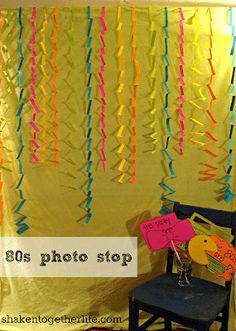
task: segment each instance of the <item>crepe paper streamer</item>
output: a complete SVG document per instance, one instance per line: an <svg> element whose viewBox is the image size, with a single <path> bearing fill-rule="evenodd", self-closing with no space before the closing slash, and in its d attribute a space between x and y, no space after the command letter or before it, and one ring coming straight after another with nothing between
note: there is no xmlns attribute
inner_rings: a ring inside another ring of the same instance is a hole
<svg viewBox="0 0 236 331"><path fill-rule="evenodd" d="M30 89L31 91L31 96L30 101L34 111L33 115L32 120L30 124L34 131L33 136L32 143L33 147L33 151L31 154L32 157L35 162L39 162L38 155L37 157L37 152L40 147L40 146L37 142L37 134L39 133L39 129L36 123L37 116L40 112L40 111L36 103L36 95L35 88L37 75L35 69L36 65L37 65L36 61L37 55L35 47L36 43L36 36L37 32L35 23L37 15L37 11L35 7L32 10L31 24L32 28L32 37L30 46L32 54L31 63L31 74L32 72L31 79Z"/></svg>
<svg viewBox="0 0 236 331"><path fill-rule="evenodd" d="M121 18L121 6L118 6L117 18L117 22L118 44L118 68L119 72L118 85L118 91L117 89L118 97L118 117L119 127L118 131L116 135L118 139L119 143L118 151L117 152L119 155L120 161L118 166L118 170L120 174L118 181L119 183L123 183L124 178L126 174L124 168L126 164L126 160L124 157L123 153L125 146L125 144L123 138L123 132L125 128L123 121L123 117L124 105L123 100L124 78L124 74L123 53L124 49L123 40L123 24Z"/></svg>
<svg viewBox="0 0 236 331"><path fill-rule="evenodd" d="M100 38L102 46L100 49L100 57L101 63L99 75L100 79L101 82L99 86L101 95L101 102L102 102L100 118L101 123L102 141L101 151L102 157L102 165L104 173L106 172L106 162L105 147L106 139L107 137L105 132L106 126L105 122L106 102L106 95L104 86L105 84L103 73L104 73L106 64L105 59L104 57L106 53L105 49L106 45L104 38L105 32L106 34L107 28L105 22L106 11L106 7L102 7L102 14L100 17L100 22L102 29L100 34Z"/></svg>
<svg viewBox="0 0 236 331"><path fill-rule="evenodd" d="M67 74L63 79L66 84L66 89L67 95L65 96L65 100L64 105L66 106L67 118L62 121L62 122L69 130L68 134L61 139L61 140L69 149L65 154L63 158L69 165L68 170L62 173L67 176L71 179L76 179L78 170L77 165L75 160L75 156L77 148L75 139L74 138L74 134L76 131L76 126L75 115L78 113L74 106L70 106L69 100L73 100L77 92L75 86L71 81L71 77L72 77L75 70L76 65L72 61L74 53L73 49L75 33L74 32L74 25L75 23L73 10L71 8L70 13L70 18L69 27L68 24L65 28L64 33L67 38L66 42L68 46L68 49L64 56L66 60ZM77 190L78 188L75 183L70 185L68 181L67 187L70 189ZM82 200L78 206L85 210L85 204ZM87 193L83 189L83 193L86 195L85 200L87 199ZM82 217L86 218L87 213ZM80 170L82 170L83 166Z"/></svg>
<svg viewBox="0 0 236 331"><path fill-rule="evenodd" d="M210 157L210 158L207 162L203 164L207 169L203 172L203 177L199 180L206 181L212 180L216 177L216 172L218 168L212 164L212 159L216 158L217 154L213 152L214 146L217 141L216 137L213 135L213 131L215 126L217 123L212 113L213 104L216 99L216 97L213 92L212 87L213 77L215 74L214 68L212 62L212 45L213 47L212 40L213 35L212 28L212 19L211 10L212 9L208 8L209 18L209 28L210 32L209 43L209 56L208 60L211 71L211 74L207 86L210 96L211 96L210 101L208 108L206 112L211 122L211 124L207 131L205 132L205 136L207 136L211 141L207 145L205 150L204 150Z"/></svg>
<svg viewBox="0 0 236 331"><path fill-rule="evenodd" d="M208 266L208 270L215 274L219 277L221 277L225 279L225 281L230 281L232 278L233 274L236 269L236 249L226 241L221 239L218 235L211 235L210 238L214 241L217 246L217 251L215 252L207 252L208 256L210 262Z"/></svg>
<svg viewBox="0 0 236 331"><path fill-rule="evenodd" d="M58 147L57 126L58 126L57 119L57 115L58 111L57 104L57 96L58 92L56 84L58 73L58 69L56 61L58 50L57 42L57 38L58 30L59 26L57 22L58 7L55 7L53 12L52 14L54 22L54 26L53 35L51 39L52 41L54 52L53 51L53 56L51 61L53 68L53 76L52 85L51 83L54 92L53 95L52 108L54 112L53 117L53 125L52 134L54 138L54 162L58 162Z"/></svg>
<svg viewBox="0 0 236 331"><path fill-rule="evenodd" d="M188 252L193 261L201 265L208 265L209 263L206 250L207 251L217 252L217 246L215 242L208 236L203 234L204 235L197 235L193 237L190 241L188 245Z"/></svg>
<svg viewBox="0 0 236 331"><path fill-rule="evenodd" d="M199 18L198 8L195 8L194 18L193 21L193 25L195 33L194 37L193 44L196 50L198 57L198 62L194 63L194 64L191 68L194 72L196 74L199 76L203 75L203 73L197 66L199 61L200 63L203 59L203 58L199 41L199 37L201 29ZM195 113L197 114L199 110L204 111L204 107L198 102L206 101L206 96L204 95L203 90L206 86L204 84L200 84L199 82L194 81L193 80L192 85L198 89L198 92L199 96L197 99L193 99L188 102L194 107L194 115L195 117ZM206 134L198 131L192 131L191 133L195 135L195 136L196 137L190 139L190 141L200 146L205 146L205 142L201 140L198 139ZM203 123L194 117L192 117L189 119L192 121L196 124L204 127L204 123ZM197 134L198 136L197 138L196 136Z"/></svg>
<svg viewBox="0 0 236 331"><path fill-rule="evenodd" d="M137 110L136 112L137 100L137 87L139 86L140 82L140 66L137 59L137 51L136 28L137 23L136 18L136 11L134 7L132 9L132 24L133 24L131 36L132 36L133 57L133 61L135 68L135 79L133 87L133 92L131 104L132 106L132 128L131 139L132 143L131 152L132 161L131 166L132 170L131 177L131 181L132 185L137 183L136 174L136 168L137 148L136 133L137 127L136 122Z"/></svg>
<svg viewBox="0 0 236 331"><path fill-rule="evenodd" d="M4 218L3 207L3 194L2 196L3 188L3 173L1 169L0 174L0 224L2 224ZM0 69L2 72L2 64L3 60L2 55L2 32L3 24L2 15L2 11L0 8ZM3 154L3 142L1 138L0 141L0 167L2 167L4 163ZM2 133L2 119L0 123L1 131ZM0 77L0 87L1 89L2 80ZM1 99L0 101L0 107L1 105Z"/></svg>
<svg viewBox="0 0 236 331"><path fill-rule="evenodd" d="M156 31L155 21L153 20L152 7L149 7L150 30L151 32L151 46L150 55L149 55L151 59L151 69L149 77L150 84L151 90L149 98L150 104L150 109L149 116L151 120L150 124L149 125L150 129L150 133L149 136L151 140L152 145L151 154L155 154L157 150L158 137L157 139L157 128L156 130L157 122L156 117L157 113L156 100L156 85L155 87L156 78L157 56L156 49L157 29Z"/></svg>
<svg viewBox="0 0 236 331"><path fill-rule="evenodd" d="M85 206L87 213L86 219L86 223L88 223L92 217L91 207L92 199L92 195L91 186L93 181L91 169L92 165L92 152L91 148L92 144L92 136L91 138L92 130L91 124L92 122L92 117L91 113L92 101L91 97L92 91L91 81L92 79L91 62L92 47L91 49L92 43L92 39L91 32L92 28L93 18L91 18L91 13L90 6L88 6L87 9L88 28L87 35L87 49L88 49L86 61L87 73L88 80L87 83L87 100L88 104L87 109L87 161L88 161L86 169L86 173L88 178L88 182L86 187L87 193L87 201Z"/></svg>
<svg viewBox="0 0 236 331"><path fill-rule="evenodd" d="M183 220L179 221L177 218L175 213L170 213L163 216L155 218L146 222L139 224L140 230L148 246L151 251L155 251L159 250L163 248L170 248L179 251L179 249L176 245L182 244L188 241L194 237L195 233L191 224L189 220Z"/></svg>
<svg viewBox="0 0 236 331"><path fill-rule="evenodd" d="M47 108L47 103L48 101L46 84L47 82L47 77L46 68L47 60L46 39L46 28L48 23L47 18L47 11L48 10L44 9L44 17L42 26L41 31L41 41L40 43L42 51L42 58L40 68L41 68L42 76L42 82L40 85L41 90L43 95L42 98L41 108L43 115L41 123L43 129L42 130L42 139L43 143L41 147L41 149L43 156L41 160L41 164L42 162L43 164L47 157L47 151L46 153L47 145L47 141L46 137L47 133L47 117L48 113Z"/></svg>
<svg viewBox="0 0 236 331"><path fill-rule="evenodd" d="M180 130L179 147L180 155L183 155L183 143L185 135L185 128L184 126L185 116L183 112L183 108L186 101L185 102L184 93L184 88L185 84L184 79L184 38L183 40L184 34L184 27L183 25L184 17L183 13L182 8L179 8L180 21L179 22L180 31L179 38L179 48L180 52L179 63L179 69L180 75L179 79L180 85L180 92L179 99L180 103L178 108L177 109L180 118L179 122L180 126Z"/></svg>
<svg viewBox="0 0 236 331"><path fill-rule="evenodd" d="M235 95L232 95L230 91L231 100L230 107L230 129L229 136L228 153L229 157L228 158L226 176L224 182L226 187L224 191L225 193L224 202L228 203L233 199L235 195L232 191L232 188L230 183L232 179L232 174L231 174L233 167L233 160L234 156L233 151L233 139L234 119L235 113L234 109L235 105ZM235 89L235 81L234 83L235 77L235 68L234 64L235 56L235 43L236 35L235 26L233 23L233 11L232 6L229 10L229 23L231 27L232 31L232 45L230 54L232 57L232 68L231 87L231 91Z"/></svg>
<svg viewBox="0 0 236 331"><path fill-rule="evenodd" d="M168 105L169 107L168 101L169 99L170 89L168 85L169 71L168 45L168 40L169 36L168 29L168 9L166 8L164 9L165 15L165 24L164 28L165 38L164 37L165 49L164 57L165 65L165 70L164 87L166 91L165 96L164 110L166 117L166 130L168 133L163 151L164 155L167 157L168 161L169 171L171 175L170 179L175 179L176 175L173 168L173 159L169 153L168 150L169 142L171 138L173 135L171 129L170 123L171 121L171 117L168 111ZM166 185L165 181L164 180L160 182L160 186L165 190L167 190L168 194L162 195L161 199L164 203L160 211L161 215L162 214L170 213L171 209L167 207L166 203L174 204L173 203L174 201L169 197L174 194L176 191L171 188L170 186Z"/></svg>
<svg viewBox="0 0 236 331"><path fill-rule="evenodd" d="M20 235L29 229L29 226L24 222L27 216L22 213L21 210L25 203L26 203L26 199L24 197L23 192L21 187L23 182L24 176L23 166L21 158L24 148L22 130L21 132L22 120L22 112L24 107L23 96L24 91L23 80L22 68L24 61L23 52L22 35L23 31L22 16L22 8L19 8L18 13L19 35L18 39L19 51L19 56L20 62L18 68L20 93L19 94L19 108L17 113L18 121L17 131L19 138L19 142L20 148L19 152L17 156L19 167L20 178L16 187L17 192L18 191L20 199L20 203L15 210L15 213L20 217L16 224L18 228L16 232Z"/></svg>

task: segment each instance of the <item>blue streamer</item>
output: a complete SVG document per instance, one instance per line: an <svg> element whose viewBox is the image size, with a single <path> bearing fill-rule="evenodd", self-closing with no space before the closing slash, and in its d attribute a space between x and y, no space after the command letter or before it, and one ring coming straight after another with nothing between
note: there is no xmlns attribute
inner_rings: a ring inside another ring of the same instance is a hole
<svg viewBox="0 0 236 331"><path fill-rule="evenodd" d="M91 33L93 20L91 17L91 10L89 5L87 8L87 17L89 22L87 34L88 39L87 42L87 47L88 51L86 59L87 73L88 77L87 86L87 99L88 103L87 110L87 130L88 128L87 135L87 159L88 163L87 164L86 171L88 179L88 182L86 187L87 193L87 201L85 207L87 211L86 222L87 223L89 222L92 216L91 208L92 198L92 193L91 188L93 180L92 175L91 169L92 167L92 160L91 162L92 154L91 148L92 144L92 137L91 139L92 129L91 124L92 120L91 111L92 103L91 96L92 92L91 79L92 79L91 64L90 59L91 61L92 49L91 47L92 43L92 38Z"/></svg>
<svg viewBox="0 0 236 331"><path fill-rule="evenodd" d="M19 195L21 201L15 210L15 213L20 217L16 224L18 228L16 232L20 235L29 229L29 227L24 221L27 217L23 214L22 214L21 210L26 201L24 198L23 193L21 186L23 181L24 175L21 157L24 149L23 138L21 130L22 120L21 114L24 106L23 97L24 89L23 84L23 80L22 67L24 62L22 42L22 34L23 30L22 17L22 8L19 8L18 14L19 32L18 42L19 48L19 53L20 63L18 67L19 83L20 90L19 97L19 107L18 111L16 115L18 118L18 122L17 131L19 138L20 149L17 157L19 168L20 178L17 184L16 189L18 191Z"/></svg>
<svg viewBox="0 0 236 331"><path fill-rule="evenodd" d="M233 71L232 69L231 83L231 87L230 96L232 97L230 107L230 113L231 111L230 120L230 129L229 136L228 153L229 155L227 165L228 167L226 172L227 174L224 181L226 186L225 191L225 195L224 200L227 204L228 203L233 199L235 195L232 191L232 187L230 183L231 179L232 179L232 175L229 174L231 173L233 166L233 160L234 158L232 146L233 146L233 138L234 120L235 110L234 112L235 102L235 97L234 93L235 89L235 65L234 67L235 53L234 55L235 49L236 38L235 31L235 27L233 23L233 11L232 6L229 10L229 19L231 28L231 32L233 39L230 53L233 57L232 58L232 65Z"/></svg>
<svg viewBox="0 0 236 331"><path fill-rule="evenodd" d="M168 165L171 176L169 179L173 179L176 178L176 175L173 168L173 159L167 150L168 150L169 143L170 139L173 135L171 129L170 123L171 121L171 117L168 111L168 100L170 92L170 90L168 84L169 74L169 70L168 47L168 40L169 36L168 29L168 10L169 9L165 8L165 27L164 25L165 39L164 41L165 45L165 52L164 56L165 64L165 75L164 84L163 84L166 91L165 98L164 111L166 115L166 126L168 134L163 152L169 161ZM168 185L163 181L160 182L160 186L165 190L167 190L167 194L163 194L161 198L162 201L165 202L169 204L173 204L174 201L171 199L171 195L173 195L176 191L174 190ZM167 205L163 205L161 208L160 213L162 214L166 214L171 212L172 211Z"/></svg>

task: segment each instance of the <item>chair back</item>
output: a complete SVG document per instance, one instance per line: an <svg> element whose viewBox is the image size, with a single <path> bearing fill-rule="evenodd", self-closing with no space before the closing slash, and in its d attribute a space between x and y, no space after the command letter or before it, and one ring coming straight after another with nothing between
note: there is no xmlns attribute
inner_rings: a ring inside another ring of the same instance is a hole
<svg viewBox="0 0 236 331"><path fill-rule="evenodd" d="M214 209L195 206L188 205L179 203L180 202L175 202L173 211L177 214L178 219L182 219L189 218L194 214L192 213L197 213L206 218L216 225L221 227L230 228L232 234L234 238L232 243L235 248L236 242L236 212L226 211ZM167 267L167 272L171 273L173 268L174 252L170 249L168 250ZM226 283L226 287L231 287L231 281ZM196 218L195 221L202 223L204 222L200 219Z"/></svg>

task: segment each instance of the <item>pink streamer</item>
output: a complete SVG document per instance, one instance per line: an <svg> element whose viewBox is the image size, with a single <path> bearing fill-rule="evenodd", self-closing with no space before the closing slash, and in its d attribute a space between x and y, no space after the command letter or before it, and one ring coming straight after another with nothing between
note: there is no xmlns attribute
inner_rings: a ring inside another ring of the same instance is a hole
<svg viewBox="0 0 236 331"><path fill-rule="evenodd" d="M183 155L183 143L185 135L184 129L185 131L184 123L185 117L183 112L183 108L186 101L185 102L184 93L184 88L185 84L184 79L184 38L183 40L184 34L184 30L183 23L184 17L183 13L182 8L179 8L180 19L179 24L180 29L179 42L179 48L180 52L179 63L180 63L179 67L180 77L178 78L180 83L180 94L179 96L180 104L177 110L179 114L180 120L179 118L180 127L180 131L179 146L180 154Z"/></svg>
<svg viewBox="0 0 236 331"><path fill-rule="evenodd" d="M100 35L100 38L102 46L100 49L100 57L101 63L99 75L101 82L99 86L101 95L101 102L102 102L100 118L101 122L102 142L101 150L102 158L102 163L104 174L106 171L106 164L105 145L106 139L107 137L105 133L106 124L105 123L106 102L106 95L104 87L105 81L104 83L104 78L103 74L105 70L105 67L106 63L104 57L106 53L105 50L106 45L105 42L104 37L105 33L107 30L105 22L106 8L102 6L102 14L100 17L100 21L102 28Z"/></svg>
<svg viewBox="0 0 236 331"><path fill-rule="evenodd" d="M36 97L35 88L37 75L35 70L37 53L36 52L35 48L36 42L36 36L37 32L35 23L37 14L36 8L34 6L31 19L32 32L33 31L30 47L32 52L31 67L31 72L32 72L30 88L32 96L30 99L31 104L34 110L34 111L30 124L34 131L33 135L32 144L34 148L32 153L31 154L32 157L34 161L39 162L39 160L36 154L40 146L36 141L37 137L37 133L39 133L39 130L35 122L36 122L36 118L40 111L35 101L36 101Z"/></svg>

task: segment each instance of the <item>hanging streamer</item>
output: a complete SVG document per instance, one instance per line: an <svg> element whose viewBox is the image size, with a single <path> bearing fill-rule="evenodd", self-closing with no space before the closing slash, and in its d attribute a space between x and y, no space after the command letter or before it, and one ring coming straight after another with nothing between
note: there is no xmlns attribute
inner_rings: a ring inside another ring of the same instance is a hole
<svg viewBox="0 0 236 331"><path fill-rule="evenodd" d="M2 55L2 32L3 24L2 15L2 11L0 8L0 88L1 90L2 78L2 64L3 60ZM1 169L0 172L0 224L2 223L4 218L3 207L3 173ZM2 167L4 162L3 157L3 145L2 136L0 139L0 166L2 170ZM1 129L0 134L1 136L2 128L2 123L3 121L4 120L0 119L0 127ZM1 106L1 99L0 101L0 108Z"/></svg>
<svg viewBox="0 0 236 331"><path fill-rule="evenodd" d="M47 81L47 74L45 68L47 61L46 40L45 31L46 33L46 28L48 23L47 18L47 11L48 10L44 9L44 17L42 26L41 31L41 41L40 43L42 51L42 58L40 68L41 68L42 76L42 82L40 86L43 96L42 95L42 100L41 107L43 115L41 123L43 129L42 130L42 138L43 144L41 148L43 156L41 160L42 163L46 160L47 156L47 151L46 153L47 145L47 141L46 137L47 133L47 124L46 126L48 113L47 110L47 100L48 102L46 85Z"/></svg>
<svg viewBox="0 0 236 331"><path fill-rule="evenodd" d="M168 40L169 36L168 29L168 10L169 9L165 8L165 24L164 28L165 38L164 40L165 44L165 51L164 55L165 65L165 72L164 87L166 91L165 96L164 110L166 117L166 131L168 135L166 139L165 146L163 150L165 157L167 157L169 164L168 163L169 169L169 171L171 175L168 179L175 179L176 177L175 173L173 169L173 159L169 153L168 150L170 140L173 135L171 129L170 123L171 121L171 117L168 111L168 102L170 91L168 84L169 72L168 46ZM174 201L171 199L171 195L173 195L176 191L174 190L168 185L163 181L160 182L160 186L169 193L162 195L161 199L164 203L160 211L161 214L166 214L168 213L173 209L168 207L169 204L173 205Z"/></svg>
<svg viewBox="0 0 236 331"><path fill-rule="evenodd" d="M92 130L91 124L92 120L91 109L92 105L91 92L92 94L91 78L92 80L91 62L92 46L91 48L92 43L92 39L91 32L93 20L91 17L91 13L90 6L88 6L87 9L88 28L87 35L87 47L88 51L86 61L88 81L87 82L87 101L88 103L87 112L87 162L88 160L86 171L88 179L88 183L86 188L87 190L87 198L86 207L85 205L87 212L86 222L87 224L90 220L92 216L91 208L92 196L91 186L93 181L91 169L92 165L92 149L91 151L92 140L91 136Z"/></svg>
<svg viewBox="0 0 236 331"><path fill-rule="evenodd" d="M184 88L185 84L184 79L184 42L183 38L184 34L184 29L183 25L184 17L183 13L182 8L179 8L180 19L179 24L180 29L179 40L179 48L180 52L179 63L179 69L180 75L179 79L180 85L180 93L179 98L180 104L177 110L179 114L180 120L179 119L180 127L179 150L181 156L183 153L183 143L185 135L184 127L184 123L185 117L183 112L183 108L186 101L185 102L184 93Z"/></svg>
<svg viewBox="0 0 236 331"><path fill-rule="evenodd" d="M157 149L158 138L157 137L157 128L156 130L157 123L156 114L157 116L156 97L156 93L157 95L156 88L156 75L157 75L156 71L157 63L156 65L157 60L156 43L157 32L155 24L155 21L153 20L152 7L150 7L149 10L150 27L151 35L151 48L150 55L149 55L151 59L151 70L149 78L150 82L151 92L149 97L150 103L150 117L151 121L149 125L150 129L150 132L149 137L151 138L152 146L151 152L152 154L156 153Z"/></svg>
<svg viewBox="0 0 236 331"><path fill-rule="evenodd" d="M215 142L216 144L217 140L213 133L214 128L217 123L212 113L213 104L216 99L216 97L213 92L212 87L213 77L215 74L214 68L212 62L212 39L213 35L212 28L212 19L211 10L212 9L208 8L209 18L209 28L210 32L209 43L209 56L208 60L211 71L211 73L209 81L207 85L208 90L211 97L210 102L208 108L206 112L211 122L211 124L207 131L206 130L205 134L211 141L206 147L205 151L209 156L210 154L210 159L203 165L207 168L203 173L204 177L200 178L200 180L205 181L213 180L216 175L216 171L218 168L213 165L212 164L212 159L216 158L218 156L217 155L214 151L213 153Z"/></svg>
<svg viewBox="0 0 236 331"><path fill-rule="evenodd" d="M24 147L23 142L23 137L21 129L22 123L22 116L21 116L24 105L23 98L24 87L23 86L23 79L22 68L24 60L23 54L22 35L23 30L22 17L22 10L20 7L18 12L19 34L18 40L19 46L19 55L20 63L18 68L20 93L19 94L19 108L16 116L18 117L18 124L17 131L19 138L19 142L20 148L19 152L17 156L19 167L20 178L16 187L17 192L18 191L20 199L21 200L15 211L16 214L20 217L16 224L18 228L17 231L18 234L22 234L30 228L24 221L27 217L21 212L21 210L26 201L23 195L23 192L21 188L24 176L23 167L21 158Z"/></svg>
<svg viewBox="0 0 236 331"><path fill-rule="evenodd" d="M198 8L195 8L194 18L193 21L193 25L195 33L193 44L196 50L196 52L198 56L198 62L194 64L195 65L191 68L194 72L195 76L199 78L200 80L200 76L204 74L203 73L198 67L198 63L203 61L203 58L199 41L199 37L201 29L199 18L199 12ZM204 124L203 122L198 120L196 117L199 111L204 111L204 107L200 104L207 99L203 92L204 88L206 87L205 84L201 84L195 81L191 83L198 91L199 95L197 99L193 99L188 102L193 105L194 109L194 117L190 117L190 120L196 124L201 127L199 129L203 128ZM205 136L205 133L201 131L192 131L191 133L195 135L195 137L190 139L193 143L197 144L200 146L205 146L206 143L201 138Z"/></svg>
<svg viewBox="0 0 236 331"><path fill-rule="evenodd" d="M106 101L106 95L104 87L105 84L104 80L104 76L103 74L105 70L105 67L106 63L104 57L106 53L105 50L106 45L105 43L104 36L107 29L105 22L106 11L106 7L102 7L102 14L100 17L100 21L102 29L100 34L100 38L102 46L100 49L100 57L101 63L99 75L100 79L101 82L99 86L101 95L101 102L102 102L100 118L101 122L102 142L101 150L102 158L102 165L104 173L106 172L106 162L105 147L106 137L107 139L105 132L106 125L105 124Z"/></svg>
<svg viewBox="0 0 236 331"><path fill-rule="evenodd" d="M77 130L76 127L76 119L77 109L72 104L77 92L73 81L76 64L73 60L74 52L74 42L75 38L74 27L75 26L74 13L73 9L71 9L69 15L70 13L70 21L64 28L64 32L63 32L67 39L64 41L68 44L68 48L63 56L66 60L66 71L67 73L63 80L66 84L66 93L63 94L65 99L63 103L66 108L67 118L61 122L67 127L65 128L70 131L60 140L69 148L62 158L68 163L67 170L63 172L66 176L73 180L73 184L68 181L67 188L77 191L78 187L75 180L79 177L77 175L79 171L84 167L77 169L77 164L75 159L77 152L77 142L73 137ZM83 209L85 209L84 202L87 198L87 193L83 191L86 195L86 198L80 202L79 206ZM85 175L87 179L87 174L82 174ZM85 215L83 218L87 217Z"/></svg>
<svg viewBox="0 0 236 331"><path fill-rule="evenodd" d="M119 143L118 153L120 157L120 161L119 164L118 169L121 174L118 180L119 183L123 183L123 180L126 174L124 169L125 163L126 165L126 160L123 156L123 152L125 145L123 139L123 132L125 127L123 121L123 115L124 107L123 98L124 80L123 82L124 76L123 54L124 47L123 42L123 24L121 20L121 6L119 6L118 9L117 19L118 25L117 29L118 33L118 67L119 71L118 88L118 102L119 106L118 113L119 128L117 134L117 136Z"/></svg>
<svg viewBox="0 0 236 331"><path fill-rule="evenodd" d="M140 66L137 59L137 50L136 29L137 24L136 17L136 12L134 6L132 9L132 20L133 26L131 35L132 37L133 57L133 61L135 68L135 79L133 87L133 92L131 104L132 106L132 131L131 135L132 147L132 151L131 155L132 159L131 168L132 168L131 179L131 183L135 185L137 181L136 176L136 164L137 152L136 129L137 131L136 118L137 92L137 86L139 86L140 82Z"/></svg>
<svg viewBox="0 0 236 331"><path fill-rule="evenodd" d="M59 26L57 22L58 7L55 7L53 12L52 14L54 22L54 29L52 39L53 49L54 47L53 57L51 62L52 64L54 73L53 74L52 87L54 92L53 94L52 109L54 110L53 119L53 125L52 134L54 138L54 161L58 163L58 145L57 128L58 124L57 123L57 117L58 109L56 104L57 102L57 97L58 91L56 86L56 82L58 74L58 69L56 61L56 59L58 51L57 40L58 28Z"/></svg>
<svg viewBox="0 0 236 331"><path fill-rule="evenodd" d="M234 157L233 152L233 139L234 119L235 113L234 109L235 105L235 97L236 97L234 92L235 90L235 47L236 35L235 26L233 23L233 11L232 6L229 10L229 18L232 34L232 45L231 49L230 54L232 57L232 70L231 85L230 98L231 96L230 111L231 115L230 116L230 129L229 136L228 153L229 155L227 165L227 170L225 180L225 186L226 184L224 202L228 203L233 199L235 195L232 191L232 187L230 183L232 179L232 174L231 174L233 166L233 161Z"/></svg>
<svg viewBox="0 0 236 331"><path fill-rule="evenodd" d="M35 47L36 43L36 36L37 32L35 23L37 15L37 12L35 6L32 10L31 24L32 28L32 38L30 46L32 54L31 63L32 61L31 68L31 72L32 72L30 88L31 92L31 96L30 101L34 111L33 115L32 120L30 124L34 131L33 136L32 143L33 147L33 151L31 155L34 161L39 162L38 155L37 157L37 152L40 147L40 146L37 142L37 134L39 133L39 129L37 125L36 124L36 120L37 116L40 112L40 111L36 103L36 91L35 93L36 77L37 77L35 69L36 65L36 59L37 55Z"/></svg>

